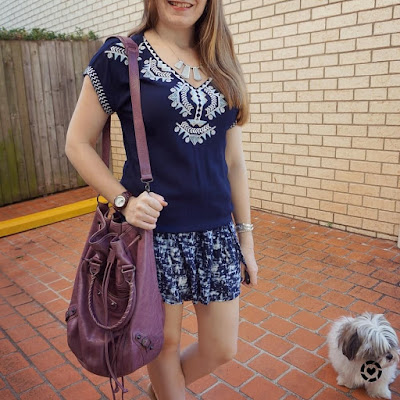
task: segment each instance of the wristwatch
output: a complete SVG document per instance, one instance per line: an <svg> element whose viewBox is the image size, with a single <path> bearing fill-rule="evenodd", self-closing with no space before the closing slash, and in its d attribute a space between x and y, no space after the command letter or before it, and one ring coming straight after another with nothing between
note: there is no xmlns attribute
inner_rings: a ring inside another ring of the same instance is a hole
<svg viewBox="0 0 400 400"><path fill-rule="evenodd" d="M126 191L120 194L115 197L113 205L114 207L117 211L121 211L127 206L129 199L132 195L129 191Z"/></svg>

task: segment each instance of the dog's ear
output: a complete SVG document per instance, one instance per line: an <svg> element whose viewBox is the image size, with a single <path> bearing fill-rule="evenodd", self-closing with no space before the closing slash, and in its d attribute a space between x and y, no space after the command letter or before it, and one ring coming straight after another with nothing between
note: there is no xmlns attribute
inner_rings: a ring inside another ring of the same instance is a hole
<svg viewBox="0 0 400 400"><path fill-rule="evenodd" d="M358 335L357 331L355 331L350 337L350 335L343 341L342 350L343 355L345 355L350 361L354 360L355 357L362 343Z"/></svg>
<svg viewBox="0 0 400 400"><path fill-rule="evenodd" d="M349 319L348 321L343 321L340 327L337 338L338 346L342 348L342 352L350 361L354 359L362 343L358 335L357 330Z"/></svg>

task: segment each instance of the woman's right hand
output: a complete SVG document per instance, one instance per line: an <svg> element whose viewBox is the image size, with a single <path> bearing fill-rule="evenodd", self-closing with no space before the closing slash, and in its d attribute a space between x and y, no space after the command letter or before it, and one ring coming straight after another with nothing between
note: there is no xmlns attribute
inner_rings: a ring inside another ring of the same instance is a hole
<svg viewBox="0 0 400 400"><path fill-rule="evenodd" d="M162 196L152 192L149 193L145 191L137 197L132 197L130 198L126 207L122 212L127 222L137 227L147 230L151 230L155 229L158 218L162 209L168 205L168 204Z"/></svg>

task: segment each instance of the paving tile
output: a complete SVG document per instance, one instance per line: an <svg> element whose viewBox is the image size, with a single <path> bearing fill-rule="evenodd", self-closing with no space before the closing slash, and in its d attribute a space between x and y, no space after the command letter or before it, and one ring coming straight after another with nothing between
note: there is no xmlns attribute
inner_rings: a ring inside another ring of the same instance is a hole
<svg viewBox="0 0 400 400"><path fill-rule="evenodd" d="M55 338L50 339L51 344L59 351L62 353L64 353L68 351L69 349L66 335L62 335Z"/></svg>
<svg viewBox="0 0 400 400"><path fill-rule="evenodd" d="M128 399L133 398L137 398L135 397L141 394L141 393L140 389L134 384L130 381L129 380L125 380L125 386L128 391L127 395ZM99 386L98 389L107 396L107 399L112 399L112 395L110 383L108 382ZM116 396L120 396L118 397L121 398L120 394ZM145 387L147 388L147 383ZM72 397L71 400L73 399Z"/></svg>
<svg viewBox="0 0 400 400"><path fill-rule="evenodd" d="M241 396L240 393L234 391L230 388L228 386L221 384L219 384L214 387L208 391L202 396L202 400L243 400L242 394Z"/></svg>
<svg viewBox="0 0 400 400"><path fill-rule="evenodd" d="M272 301L271 297L260 293L256 291L253 291L243 297L242 300L246 301L246 302L259 307L264 307L264 306Z"/></svg>
<svg viewBox="0 0 400 400"><path fill-rule="evenodd" d="M267 321L263 322L260 326L268 331L276 334L280 336L285 336L290 332L296 328L296 325L284 319L278 317L272 316Z"/></svg>
<svg viewBox="0 0 400 400"><path fill-rule="evenodd" d="M277 400L282 399L286 392L282 389L268 380L264 378L260 377L256 377L251 381L249 382L240 389L243 393L249 397L254 400L264 400L268 397L268 400Z"/></svg>
<svg viewBox="0 0 400 400"><path fill-rule="evenodd" d="M22 355L16 352L14 352L6 355L0 358L0 374L4 376L5 376L18 371L29 366L29 364Z"/></svg>
<svg viewBox="0 0 400 400"><path fill-rule="evenodd" d="M265 307L265 311L266 310L283 318L288 318L300 309L291 305L283 301L279 300L277 300Z"/></svg>
<svg viewBox="0 0 400 400"><path fill-rule="evenodd" d="M61 398L58 394L54 392L52 388L45 384L38 386L34 388L22 394L21 393L20 399L23 400L54 400L61 399Z"/></svg>
<svg viewBox="0 0 400 400"><path fill-rule="evenodd" d="M18 314L14 313L0 318L0 328L2 328L6 330L14 327L23 325L25 322L23 318Z"/></svg>
<svg viewBox="0 0 400 400"><path fill-rule="evenodd" d="M21 315L26 316L33 314L35 314L41 312L43 309L43 307L35 301L31 301L33 300L29 297L30 298L30 302L16 307L16 309Z"/></svg>
<svg viewBox="0 0 400 400"><path fill-rule="evenodd" d="M316 356L310 352L299 348L295 348L292 350L283 357L283 360L309 374L313 373L315 370L325 363L325 361L323 358Z"/></svg>
<svg viewBox="0 0 400 400"><path fill-rule="evenodd" d="M303 328L299 328L287 337L291 342L295 343L304 348L310 350L314 350L322 344L326 340L323 337Z"/></svg>
<svg viewBox="0 0 400 400"><path fill-rule="evenodd" d="M31 326L29 324L25 323L25 324L14 327L7 330L7 334L10 336L13 341L17 343L30 337L36 336L37 332L33 330Z"/></svg>
<svg viewBox="0 0 400 400"><path fill-rule="evenodd" d="M40 353L49 348L49 345L42 337L38 336L34 336L18 343L18 345L23 352L28 356L31 356L35 354Z"/></svg>
<svg viewBox="0 0 400 400"><path fill-rule="evenodd" d="M0 288L0 296L7 298L10 297L17 295L22 293L22 291L18 286L13 284L13 285Z"/></svg>
<svg viewBox="0 0 400 400"><path fill-rule="evenodd" d="M182 328L185 329L191 333L197 333L198 331L197 319L195 315L192 314L182 319Z"/></svg>
<svg viewBox="0 0 400 400"><path fill-rule="evenodd" d="M7 339L4 339L0 340L0 357L7 355L16 351L16 349L14 345Z"/></svg>
<svg viewBox="0 0 400 400"><path fill-rule="evenodd" d="M212 386L217 382L217 380L214 376L210 375L208 375L204 377L199 379L188 387L190 390L196 394L199 394L203 392Z"/></svg>
<svg viewBox="0 0 400 400"><path fill-rule="evenodd" d="M239 339L238 342L238 347L236 357L234 358L240 362L245 363L254 356L259 353L259 349L257 349L253 346Z"/></svg>
<svg viewBox="0 0 400 400"><path fill-rule="evenodd" d="M215 375L232 386L237 387L241 386L241 385L252 377L254 373L248 369L237 362L233 360L217 368L214 372Z"/></svg>
<svg viewBox="0 0 400 400"><path fill-rule="evenodd" d="M295 393L303 399L309 399L320 390L323 386L320 382L299 371L295 370L291 370L277 382L284 387Z"/></svg>
<svg viewBox="0 0 400 400"><path fill-rule="evenodd" d="M384 295L376 304L377 306L382 307L388 311L399 312L400 308L400 299L396 299L392 297Z"/></svg>
<svg viewBox="0 0 400 400"><path fill-rule="evenodd" d="M30 367L19 371L12 374L7 377L7 379L10 385L17 393L21 393L38 385L43 382L43 380L34 369Z"/></svg>
<svg viewBox="0 0 400 400"><path fill-rule="evenodd" d="M64 364L53 369L45 373L46 377L50 382L56 389L61 389L82 380L82 377L74 368L67 364Z"/></svg>
<svg viewBox="0 0 400 400"><path fill-rule="evenodd" d="M324 294L321 298L327 302L336 305L340 307L346 307L354 301L354 298L348 295L335 291L331 291L328 293Z"/></svg>
<svg viewBox="0 0 400 400"><path fill-rule="evenodd" d="M363 301L359 300L357 300L347 309L352 312L358 313L360 314L367 311L375 313L383 313L385 312L385 308L374 305L368 302Z"/></svg>
<svg viewBox="0 0 400 400"><path fill-rule="evenodd" d="M1 304L0 307L0 317L4 317L6 316L14 313L14 309L8 304Z"/></svg>
<svg viewBox="0 0 400 400"><path fill-rule="evenodd" d="M262 354L256 358L248 364L249 367L255 370L267 378L272 380L276 379L289 369L289 366L275 358L266 354Z"/></svg>
<svg viewBox="0 0 400 400"><path fill-rule="evenodd" d="M267 318L270 314L258 308L251 305L249 305L240 310L240 316L250 322L256 324L258 324Z"/></svg>
<svg viewBox="0 0 400 400"><path fill-rule="evenodd" d="M270 295L283 301L289 302L289 303L293 301L300 296L300 293L299 293L294 290L282 287L271 291Z"/></svg>
<svg viewBox="0 0 400 400"><path fill-rule="evenodd" d="M256 346L266 351L271 354L279 357L288 351L294 346L286 340L271 334L266 335L255 343Z"/></svg>
<svg viewBox="0 0 400 400"><path fill-rule="evenodd" d="M363 300L370 303L373 303L380 298L381 298L382 294L373 290L358 286L358 287L353 288L349 293L349 295L354 297L360 300Z"/></svg>
<svg viewBox="0 0 400 400"><path fill-rule="evenodd" d="M327 306L327 303L316 298L308 296L309 295L303 295L303 296L295 300L294 304L299 307L312 312L318 312L320 311Z"/></svg>
<svg viewBox="0 0 400 400"><path fill-rule="evenodd" d="M325 382L330 385L343 392L349 392L348 388L343 386L339 386L336 381L337 375L331 364L326 364L328 365L324 366L317 372L315 376L322 381Z"/></svg>
<svg viewBox="0 0 400 400"><path fill-rule="evenodd" d="M31 357L31 360L36 367L40 371L45 371L56 366L60 365L65 363L65 361L55 350L51 349L48 350L39 354L37 354Z"/></svg>
<svg viewBox="0 0 400 400"><path fill-rule="evenodd" d="M283 276L277 277L275 281L280 285L284 286L288 288L294 288L298 286L302 283L303 283L303 280L295 277L296 276L290 276L285 275Z"/></svg>
<svg viewBox="0 0 400 400"><path fill-rule="evenodd" d="M8 297L7 300L7 301L10 305L15 307L18 306L28 303L29 303L33 300L25 293L21 293L13 296Z"/></svg>
<svg viewBox="0 0 400 400"><path fill-rule="evenodd" d="M399 284L395 285L384 282L380 282L379 284L374 287L374 291L388 295L397 299L400 298L400 288Z"/></svg>
<svg viewBox="0 0 400 400"><path fill-rule="evenodd" d="M326 264L322 262L314 260L305 260L300 266L308 270L310 270L316 272L324 270L326 268Z"/></svg>
<svg viewBox="0 0 400 400"><path fill-rule="evenodd" d="M354 284L341 279L334 278L330 278L323 282L323 286L327 287L327 288L335 290L339 292L345 293L347 292L354 287Z"/></svg>
<svg viewBox="0 0 400 400"><path fill-rule="evenodd" d="M246 321L239 323L239 337L249 342L252 342L264 334L265 334L265 330L261 329L254 325L249 323Z"/></svg>
<svg viewBox="0 0 400 400"><path fill-rule="evenodd" d="M302 326L311 330L317 330L323 325L326 323L326 320L318 316L313 313L306 311L300 311L291 317L291 321Z"/></svg>
<svg viewBox="0 0 400 400"><path fill-rule="evenodd" d="M320 296L327 291L327 289L313 283L307 282L308 283L304 283L297 288L297 289L300 293L304 293L314 297L318 297ZM303 278L307 279L305 276ZM325 277L322 278L325 279Z"/></svg>
<svg viewBox="0 0 400 400"><path fill-rule="evenodd" d="M34 327L38 327L49 323L54 321L54 319L47 311L43 311L36 314L29 316L26 318L29 323Z"/></svg>
<svg viewBox="0 0 400 400"><path fill-rule="evenodd" d="M38 330L45 338L49 339L57 337L62 335L66 335L66 326L63 324L59 322L53 322L48 324L40 326Z"/></svg>
<svg viewBox="0 0 400 400"><path fill-rule="evenodd" d="M6 389L2 389L4 390L0 390L0 398L3 400L15 400L16 398L13 393L10 390Z"/></svg>
<svg viewBox="0 0 400 400"><path fill-rule="evenodd" d="M338 391L330 388L326 388L319 394L314 398L317 400L345 400L349 398L344 394Z"/></svg>
<svg viewBox="0 0 400 400"><path fill-rule="evenodd" d="M85 399L86 400L98 400L102 398L102 394L101 394L89 383L84 381L73 385L65 389L61 392L63 397L67 400ZM132 394L128 392L129 396Z"/></svg>

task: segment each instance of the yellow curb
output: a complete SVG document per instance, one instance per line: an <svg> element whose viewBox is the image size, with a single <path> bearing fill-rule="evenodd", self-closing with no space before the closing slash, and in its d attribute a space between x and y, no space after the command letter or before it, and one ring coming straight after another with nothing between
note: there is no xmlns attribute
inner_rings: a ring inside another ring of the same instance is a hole
<svg viewBox="0 0 400 400"><path fill-rule="evenodd" d="M43 226L93 212L96 208L97 204L97 197L67 205L54 208L20 217L0 222L0 237L6 236ZM100 202L105 200L100 197Z"/></svg>

